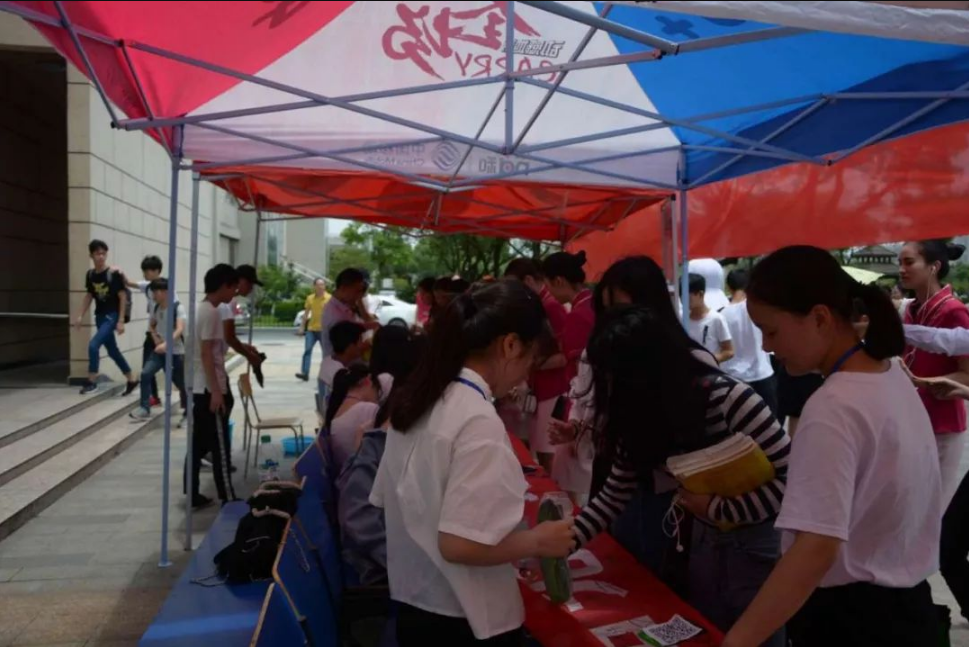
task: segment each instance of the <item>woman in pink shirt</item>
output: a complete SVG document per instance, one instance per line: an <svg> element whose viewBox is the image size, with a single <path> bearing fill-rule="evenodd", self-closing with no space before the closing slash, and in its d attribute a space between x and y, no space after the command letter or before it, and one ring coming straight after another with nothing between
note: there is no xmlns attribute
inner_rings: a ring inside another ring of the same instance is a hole
<svg viewBox="0 0 969 647"><path fill-rule="evenodd" d="M565 252L557 252L547 257L542 265L548 291L561 304L571 304L559 341L567 362L566 369L569 381L577 375L578 362L587 345L595 323L595 317L592 301L592 292L585 287L586 276L583 267L586 261L586 256L584 250L576 254Z"/></svg>
<svg viewBox="0 0 969 647"><path fill-rule="evenodd" d="M943 286L941 282L949 273L949 261L958 259L965 251L964 247L937 240L906 243L899 255L900 277L904 288L915 292L916 298L906 309L904 323L940 328L969 328L969 311L953 293L950 286ZM938 446L942 484L943 502L949 502L958 483L958 469L964 445L967 422L965 405L959 401L937 399L924 388L918 390L930 418ZM928 378L944 376L964 384L969 384L969 356L951 357L931 353L908 346L904 358L909 369L917 377Z"/></svg>
<svg viewBox="0 0 969 647"><path fill-rule="evenodd" d="M539 263L533 259L519 258L510 262L505 271L505 278L513 278L522 282L540 297L542 304L559 347L553 355L530 375L529 384L536 401L536 410L528 422L530 448L546 471L552 472L555 449L551 443L548 431L549 423L557 398L567 393L569 386L566 357L561 351L561 342L565 329L568 314L563 305L551 295L545 283L545 278Z"/></svg>

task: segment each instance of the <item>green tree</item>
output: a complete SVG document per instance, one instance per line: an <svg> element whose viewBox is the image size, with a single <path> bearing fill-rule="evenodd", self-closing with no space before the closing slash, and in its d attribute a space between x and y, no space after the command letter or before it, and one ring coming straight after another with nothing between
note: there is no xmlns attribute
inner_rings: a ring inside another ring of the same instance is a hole
<svg viewBox="0 0 969 647"><path fill-rule="evenodd" d="M270 312L274 303L295 298L300 295L300 278L294 271L291 266L282 267L273 265L267 265L259 267L258 274L264 286L256 292L255 311L260 314Z"/></svg>
<svg viewBox="0 0 969 647"><path fill-rule="evenodd" d="M507 239L493 238L462 234L446 236L429 236L421 239L415 250L416 256L421 259L433 259L434 269L442 269L446 273L458 274L469 281L475 281L486 275L501 276L505 265L514 257L511 245Z"/></svg>
<svg viewBox="0 0 969 647"><path fill-rule="evenodd" d="M329 267L331 278L334 279L344 270L348 268L364 268L369 269L372 263L369 251L365 248L349 244L333 249L330 251Z"/></svg>

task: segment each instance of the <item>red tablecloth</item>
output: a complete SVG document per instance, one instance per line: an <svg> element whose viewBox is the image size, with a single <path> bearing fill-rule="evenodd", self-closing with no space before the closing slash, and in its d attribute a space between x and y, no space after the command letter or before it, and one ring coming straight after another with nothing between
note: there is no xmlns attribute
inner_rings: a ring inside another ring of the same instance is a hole
<svg viewBox="0 0 969 647"><path fill-rule="evenodd" d="M545 647L632 647L646 643L637 637L631 625L622 625L648 616L655 623L667 622L676 614L706 630L699 636L679 644L684 647L714 646L721 644L722 634L639 563L609 535L604 532L571 559L575 606L552 604L541 592L522 582L521 588L526 610L526 628ZM530 496L526 504L526 514L530 523L534 524L541 494L560 490L557 484L537 468L534 474L527 475ZM518 438L510 436L518 459L527 467L535 464L526 447ZM618 624L610 633L615 634L605 639L596 630Z"/></svg>

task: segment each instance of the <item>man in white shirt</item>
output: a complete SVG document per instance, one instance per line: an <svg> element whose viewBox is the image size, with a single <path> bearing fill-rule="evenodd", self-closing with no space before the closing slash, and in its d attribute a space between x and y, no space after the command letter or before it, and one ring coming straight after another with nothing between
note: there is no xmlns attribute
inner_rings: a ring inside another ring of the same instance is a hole
<svg viewBox="0 0 969 647"><path fill-rule="evenodd" d="M721 313L727 324L735 352L734 357L722 364L722 368L727 374L748 384L758 393L773 413L777 416L777 387L776 380L769 356L763 349L762 333L752 322L747 310L746 297L746 289L750 274L745 270L739 269L729 272L727 279L727 284L731 291L731 304L724 308Z"/></svg>
<svg viewBox="0 0 969 647"><path fill-rule="evenodd" d="M712 311L705 303L706 282L703 276L693 274L689 274L690 305L690 317L687 327L687 331L691 338L713 354L718 363L722 364L731 359L734 355L732 340L726 321L720 313Z"/></svg>
<svg viewBox="0 0 969 647"><path fill-rule="evenodd" d="M184 367L186 318L184 307L178 302L170 299L167 279L159 278L152 281L150 285L155 303L151 314L149 331L153 342L152 354L146 362L141 375L141 396L140 407L129 415L136 420L146 420L150 418L151 383L158 372L165 369L167 322L168 308L174 308L173 351L172 381L178 389L182 410L186 405L186 399L184 379Z"/></svg>
<svg viewBox="0 0 969 647"><path fill-rule="evenodd" d="M193 413L194 425L192 466L186 465L186 475L192 469L192 505L196 508L208 505L212 500L199 493L199 473L203 456L211 451L213 459L213 471L219 497L224 503L235 499L230 476L225 431L228 427L233 398L229 389L225 365L225 330L218 306L227 303L237 294L239 279L237 271L229 265L219 264L207 272L204 279L206 296L197 309L195 327L193 391Z"/></svg>
<svg viewBox="0 0 969 647"><path fill-rule="evenodd" d="M342 321L357 321L370 331L379 328L379 324L367 310L363 301L369 286L369 282L365 273L361 270L353 268L347 268L338 275L336 281L336 288L331 299L325 305L322 315L323 354L324 358L333 354L334 350L330 338L330 330L338 323Z"/></svg>

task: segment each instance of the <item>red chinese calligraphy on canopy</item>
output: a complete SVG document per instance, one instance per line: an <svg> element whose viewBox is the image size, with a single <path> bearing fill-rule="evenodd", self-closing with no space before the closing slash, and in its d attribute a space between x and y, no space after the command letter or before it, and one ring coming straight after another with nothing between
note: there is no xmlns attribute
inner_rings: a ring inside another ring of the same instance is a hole
<svg viewBox="0 0 969 647"><path fill-rule="evenodd" d="M396 6L396 13L400 23L385 30L382 39L383 52L392 60L409 61L426 74L441 80L451 75L465 77L488 76L505 69L505 57L493 55L504 52L508 2L493 2L480 7L460 10L446 5L432 15L432 7L428 5L415 6L401 3ZM523 39L515 39L515 52L534 54L540 61L523 55L517 63L518 70L552 66L548 58L557 58L564 45L563 41L542 41L540 32L516 13L513 31Z"/></svg>

